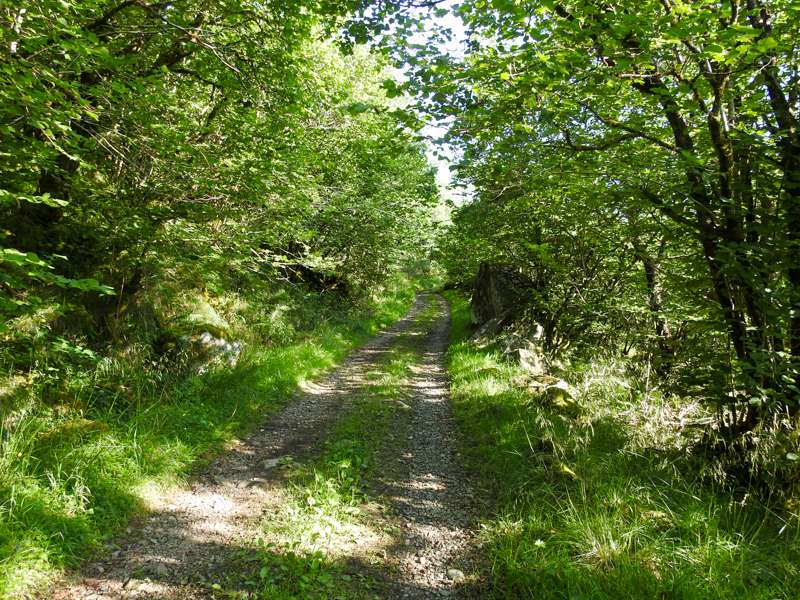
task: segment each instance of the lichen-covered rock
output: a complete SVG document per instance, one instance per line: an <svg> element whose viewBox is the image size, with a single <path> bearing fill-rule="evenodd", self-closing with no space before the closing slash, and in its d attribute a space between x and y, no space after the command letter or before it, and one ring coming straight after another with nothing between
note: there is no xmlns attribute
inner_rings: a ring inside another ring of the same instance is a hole
<svg viewBox="0 0 800 600"><path fill-rule="evenodd" d="M542 375L546 373L546 366L543 354L534 347L517 349L515 353L512 357L525 371L534 375Z"/></svg>
<svg viewBox="0 0 800 600"><path fill-rule="evenodd" d="M575 400L568 384L562 380L558 380L557 382L544 388L541 397L544 402L552 409L564 414L571 416L577 416L580 412L580 406Z"/></svg>
<svg viewBox="0 0 800 600"><path fill-rule="evenodd" d="M567 382L551 375L543 374L538 375L526 374L514 382L516 386L526 388L532 393L530 401L537 404L543 405L562 413L576 416L580 411L580 406L574 399L572 390Z"/></svg>
<svg viewBox="0 0 800 600"><path fill-rule="evenodd" d="M213 365L223 365L232 368L236 366L242 350L242 342L231 342L222 338L216 337L207 331L198 335L182 336L179 340L181 351L194 371L203 372Z"/></svg>
<svg viewBox="0 0 800 600"><path fill-rule="evenodd" d="M509 267L487 263L482 263L479 268L471 301L471 318L474 325L482 325L496 319L501 326L511 320L529 305L534 287L534 283L516 270Z"/></svg>
<svg viewBox="0 0 800 600"><path fill-rule="evenodd" d="M490 320L479 327L471 337L470 340L477 348L484 348L494 344L498 335L502 329L503 323L502 319L498 318Z"/></svg>
<svg viewBox="0 0 800 600"><path fill-rule="evenodd" d="M574 404L574 400L569 386L564 380L559 380L554 383L547 385L544 389L543 394L548 400L552 404L559 406L565 406L568 404Z"/></svg>
<svg viewBox="0 0 800 600"><path fill-rule="evenodd" d="M530 332L517 330L503 335L498 344L503 354L507 359L523 368L528 373L535 376L546 374L547 368L544 351L541 342L541 327L537 324Z"/></svg>
<svg viewBox="0 0 800 600"><path fill-rule="evenodd" d="M232 368L237 364L242 348L241 342L229 341L232 336L231 327L212 305L201 298L193 301L192 309L182 316L172 320L162 328L161 333L153 345L157 354L185 366L196 372L203 372L213 365L224 365Z"/></svg>

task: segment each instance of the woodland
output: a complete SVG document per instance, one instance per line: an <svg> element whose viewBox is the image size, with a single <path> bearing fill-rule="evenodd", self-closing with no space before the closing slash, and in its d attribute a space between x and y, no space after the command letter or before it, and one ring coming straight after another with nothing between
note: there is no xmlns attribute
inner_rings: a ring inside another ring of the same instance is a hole
<svg viewBox="0 0 800 600"><path fill-rule="evenodd" d="M293 394L406 312L417 290L441 291L453 312L446 366L463 459L490 497L481 513L480 558L462 591L467 598L797 598L800 540L800 4L795 0L565 0L275 0L20 0L0 8L0 598L37 597L60 573L77 567L146 510L147 489L180 483ZM293 545L292 567L259 566L249 597L273 598L384 597L354 589L345 560L324 568ZM458 193L441 189L434 155L448 159ZM483 272L501 276L490 294L495 310L482 317ZM350 461L368 479L379 458ZM339 465L330 485L344 485Z"/></svg>

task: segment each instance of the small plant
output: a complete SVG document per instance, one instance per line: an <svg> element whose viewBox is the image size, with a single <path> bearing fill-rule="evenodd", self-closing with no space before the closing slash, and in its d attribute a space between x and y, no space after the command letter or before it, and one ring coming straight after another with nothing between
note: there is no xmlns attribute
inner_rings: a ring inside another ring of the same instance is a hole
<svg viewBox="0 0 800 600"><path fill-rule="evenodd" d="M259 571L260 587L264 597L280 599L297 598L335 598L342 577L348 577L341 569L326 562L324 555L319 552L302 555L288 550L277 551L265 545L258 555L263 565Z"/></svg>

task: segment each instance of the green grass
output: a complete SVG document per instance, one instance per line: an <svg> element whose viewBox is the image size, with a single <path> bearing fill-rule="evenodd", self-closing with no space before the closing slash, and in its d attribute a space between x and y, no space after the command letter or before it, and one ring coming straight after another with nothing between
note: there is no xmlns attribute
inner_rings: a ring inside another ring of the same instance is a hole
<svg viewBox="0 0 800 600"><path fill-rule="evenodd" d="M320 320L313 329L295 334L290 342L252 348L235 369L220 369L182 379L140 382L144 393L135 394L135 401L122 401L119 395L105 396L97 386L88 386L67 402L46 404L38 400L16 413L13 431L3 433L0 460L0 597L16 597L45 583L55 572L77 564L146 507L146 495L159 486L178 483L236 436L240 435L290 399L301 381L314 379L340 361L347 352L405 313L414 295L410 285L375 300L370 307L359 311L340 310L335 319ZM144 372L138 376L144 380L152 375Z"/></svg>
<svg viewBox="0 0 800 600"><path fill-rule="evenodd" d="M726 598L774 599L799 597L800 546L796 515L775 512L745 490L733 494L698 482L698 461L683 450L673 422L664 416L674 410L668 400L642 396L613 363L578 364L559 373L576 389L574 405L560 408L513 384L523 373L492 350L480 350L465 341L469 334L468 304L461 296L449 293L454 319L449 360L454 408L462 430L466 456L496 497L496 514L486 515L483 535L491 568L492 598L580 599Z"/></svg>

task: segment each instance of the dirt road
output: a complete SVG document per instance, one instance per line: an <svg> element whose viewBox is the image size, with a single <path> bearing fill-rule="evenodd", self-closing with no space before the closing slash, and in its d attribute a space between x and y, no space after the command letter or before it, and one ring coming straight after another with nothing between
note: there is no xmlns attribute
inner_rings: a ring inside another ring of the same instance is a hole
<svg viewBox="0 0 800 600"><path fill-rule="evenodd" d="M448 398L448 387L444 362L449 326L448 306L438 294L420 294L406 317L351 354L342 366L319 383L309 386L280 412L268 419L255 433L218 458L187 487L165 491L154 497L149 515L130 526L127 534L109 544L105 555L85 564L81 572L68 576L44 597L60 600L123 598L250 598L267 597L246 559L264 541L264 520L278 519L291 492L284 465L304 463L319 455L338 421L361 410L360 403L369 398L369 383L387 367L386 358L401 347L410 357L403 386L402 410L395 410L369 475L359 519L372 534L362 533L336 548L337 556L348 558L345 568L366 582L362 591L351 585L334 597L373 598L432 598L455 597L474 593L474 488L461 463ZM280 543L272 552L283 552Z"/></svg>

